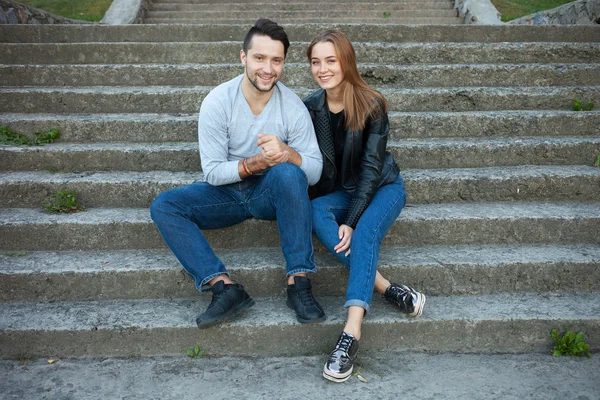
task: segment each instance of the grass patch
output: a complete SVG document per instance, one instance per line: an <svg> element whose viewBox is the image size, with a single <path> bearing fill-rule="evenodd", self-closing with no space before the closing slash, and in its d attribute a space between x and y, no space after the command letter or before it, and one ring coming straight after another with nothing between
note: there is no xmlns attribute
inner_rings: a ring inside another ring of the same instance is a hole
<svg viewBox="0 0 600 400"><path fill-rule="evenodd" d="M64 17L74 19L96 22L100 21L112 3L112 0L79 0L75 1L71 0L18 0L22 3L37 8L41 9L55 15Z"/></svg>
<svg viewBox="0 0 600 400"><path fill-rule="evenodd" d="M504 23L521 17L541 11L552 9L565 4L572 2L572 0L491 0L493 4L498 10L502 14L501 19Z"/></svg>
<svg viewBox="0 0 600 400"><path fill-rule="evenodd" d="M39 131L34 133L35 139L32 140L25 135L12 130L7 126L0 126L0 144L17 145L42 145L52 143L60 138L61 134L59 130L55 128L48 131Z"/></svg>
<svg viewBox="0 0 600 400"><path fill-rule="evenodd" d="M191 358L199 358L204 356L205 352L205 351L200 349L197 345L191 349L189 349L186 351L187 355Z"/></svg>
<svg viewBox="0 0 600 400"><path fill-rule="evenodd" d="M556 357L563 355L578 356L588 356L590 359L592 356L589 352L589 345L584 342L584 332L570 332L567 328L562 338L559 333L555 328L551 333L551 334L556 343L553 355Z"/></svg>
<svg viewBox="0 0 600 400"><path fill-rule="evenodd" d="M86 209L76 200L76 195L75 191L57 191L54 196L51 200L43 203L42 205L45 212L57 214L58 213L73 213L83 211Z"/></svg>

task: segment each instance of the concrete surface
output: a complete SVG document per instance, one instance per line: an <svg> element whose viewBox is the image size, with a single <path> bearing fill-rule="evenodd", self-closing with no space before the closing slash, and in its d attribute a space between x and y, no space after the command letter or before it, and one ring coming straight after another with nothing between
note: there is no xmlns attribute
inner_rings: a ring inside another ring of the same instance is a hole
<svg viewBox="0 0 600 400"><path fill-rule="evenodd" d="M438 26L379 24L317 24L306 23L283 25L292 41L312 41L317 31L330 28L338 28L348 35L351 41L366 42L376 41L380 42L473 42L474 38L479 42L489 43L508 42L600 42L600 27L592 26L529 26L511 25L489 26L480 25L458 26ZM10 25L0 26L0 42L9 43L25 43L38 42L42 43L105 42L175 42L241 41L252 24L226 25L196 25L174 24L169 26L129 25L80 27L76 26L26 26Z"/></svg>
<svg viewBox="0 0 600 400"><path fill-rule="evenodd" d="M30 356L112 356L181 354L191 345L198 344L210 355L312 355L330 351L329 339L334 342L345 322L344 297L319 297L328 318L325 322L314 324L298 324L294 312L286 306L284 294L274 297L255 298L256 305L238 317L205 330L198 330L194 319L209 305L210 295L186 299L72 301L41 303L13 302L0 304L0 357L15 358ZM376 350L406 350L453 351L477 353L534 352L552 350L551 329L584 331L591 351L600 350L600 296L599 292L533 293L526 292L462 296L429 296L422 317L409 319L396 307L375 296L369 313L362 325L362 348Z"/></svg>
<svg viewBox="0 0 600 400"><path fill-rule="evenodd" d="M457 295L536 291L544 292L579 291L600 291L600 245L577 245L433 246L393 246L381 248L378 270L391 281L409 285L430 295ZM192 298L198 296L193 280L186 274L172 253L167 250L153 250L137 251L120 251L60 252L0 251L0 301L45 301L155 298ZM217 252L235 280L242 283L251 296L282 296L285 262L279 248L267 248L250 250L221 250ZM311 275L315 296L343 296L347 285L348 274L344 267L325 251L319 248L314 257L319 272Z"/></svg>
<svg viewBox="0 0 600 400"><path fill-rule="evenodd" d="M542 137L516 139L435 139L392 141L388 142L388 149L402 168L417 169L466 168L530 165L592 165L600 151L600 137L585 136L585 137L546 138ZM200 157L197 142L134 143L59 143L42 146L0 146L0 155L3 159L3 163L0 167L2 171L21 171L44 170L57 172L74 171L164 171L197 172L201 171Z"/></svg>
<svg viewBox="0 0 600 400"><path fill-rule="evenodd" d="M115 358L93 359L61 359L50 365L46 359L14 361L0 361L0 397L4 400L38 399L42 400L127 399L151 400L222 399L310 399L315 400L336 398L351 399L384 399L513 400L560 400L565 399L594 400L600 398L600 357L587 358L553 357L549 354L487 355L455 354L451 353L433 354L410 352L359 352L358 365L361 376L368 380L366 384L353 377L342 385L327 381L320 376L326 356L296 357L229 357L192 359L186 356L124 359Z"/></svg>
<svg viewBox="0 0 600 400"><path fill-rule="evenodd" d="M409 204L436 203L448 203L470 201L597 201L600 185L600 169L591 166L592 153L586 161L591 165L555 165L434 169L414 169L402 170ZM86 207L148 207L156 196L166 190L204 180L203 174L199 172L178 172L158 171L136 172L129 171L81 172L17 171L0 172L0 201L4 208L39 207L58 190L76 190L78 201ZM421 158L427 154L420 153Z"/></svg>
<svg viewBox="0 0 600 400"><path fill-rule="evenodd" d="M510 64L531 63L597 63L600 43L555 42L481 43L440 42L436 43L409 43L353 42L358 63L413 65L417 64L451 64L506 63ZM0 51L3 55L3 64L131 64L160 63L169 64L192 63L218 64L225 63L239 63L239 52L242 44L241 40L220 42L171 42L167 43L155 42L53 43L0 43ZM310 42L292 42L286 57L286 63L307 63L305 51Z"/></svg>
<svg viewBox="0 0 600 400"><path fill-rule="evenodd" d="M0 108L8 113L187 113L197 113L201 103L212 87L165 87L157 86L135 87L98 87L1 88ZM555 87L512 87L500 88L460 87L452 88L382 89L381 91L389 102L390 110L407 112L428 111L444 112L457 111L546 110L571 110L573 106L573 99L583 99L600 105L600 86L590 86L568 87L559 86ZM298 87L292 89L301 99L309 95L314 89Z"/></svg>
<svg viewBox="0 0 600 400"><path fill-rule="evenodd" d="M530 85L539 87L550 86L592 86L600 84L600 64L496 64L414 65L409 66L369 64L364 63L359 66L359 71L366 82L380 89L397 87L408 88L432 87L436 88L453 87L505 87ZM239 62L231 64L188 64L182 65L162 64L76 65L8 65L0 66L0 79L3 87L26 86L135 86L153 85L158 86L216 86L243 73L243 66ZM317 88L309 71L308 63L287 63L281 81L286 86Z"/></svg>
<svg viewBox="0 0 600 400"><path fill-rule="evenodd" d="M554 110L537 110L521 111L501 110L497 111L434 112L405 112L393 111L389 112L390 126L390 141L397 141L409 138L443 138L447 137L498 138L553 136L567 137L574 136L600 135L600 111L579 112ZM5 113L0 115L0 123L10 125L14 130L28 134L46 129L50 126L58 128L61 133L60 143L79 142L93 143L100 142L117 142L122 140L125 134L129 143L182 142L192 142L197 140L197 114L67 114Z"/></svg>
<svg viewBox="0 0 600 400"><path fill-rule="evenodd" d="M597 228L600 221L600 203L505 202L501 203L427 204L413 205L405 208L383 240L382 245L412 245L550 243L600 243L600 232ZM150 217L148 209L136 208L93 208L83 212L65 215L48 214L36 209L0 209L0 234L6 238L3 244L3 250L112 250L162 248L166 246ZM275 222L250 219L234 227L216 230L205 231L205 235L214 248L253 248L276 247L280 245ZM257 243L256 237L262 238Z"/></svg>

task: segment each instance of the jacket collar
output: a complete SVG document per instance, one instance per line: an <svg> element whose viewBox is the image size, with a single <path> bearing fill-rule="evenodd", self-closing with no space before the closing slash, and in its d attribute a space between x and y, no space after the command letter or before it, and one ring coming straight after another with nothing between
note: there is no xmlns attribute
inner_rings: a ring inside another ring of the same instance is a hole
<svg viewBox="0 0 600 400"><path fill-rule="evenodd" d="M308 109L314 111L319 111L323 110L326 106L325 95L325 89L319 89L312 93L305 99L305 103Z"/></svg>

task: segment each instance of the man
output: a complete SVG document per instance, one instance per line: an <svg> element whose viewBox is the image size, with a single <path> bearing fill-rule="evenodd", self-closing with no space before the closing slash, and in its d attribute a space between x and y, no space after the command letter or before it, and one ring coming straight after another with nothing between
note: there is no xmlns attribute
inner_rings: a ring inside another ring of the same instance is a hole
<svg viewBox="0 0 600 400"><path fill-rule="evenodd" d="M151 215L165 241L186 270L195 280L197 288L202 291L212 291L212 300L206 311L197 318L198 327L205 328L248 309L255 303L241 285L233 282L224 265L210 247L201 230L222 228L234 225L252 217L277 221L287 272L287 305L295 311L297 320L302 323L324 321L325 315L322 308L313 297L307 273L316 271L313 257L311 211L307 188L318 181L322 168L322 160L311 121L303 102L279 81L290 42L283 28L270 20L259 19L246 35L240 55L244 70L242 75L213 89L203 102L200 110L198 131L201 162L206 181L167 191L157 197L151 207Z"/></svg>

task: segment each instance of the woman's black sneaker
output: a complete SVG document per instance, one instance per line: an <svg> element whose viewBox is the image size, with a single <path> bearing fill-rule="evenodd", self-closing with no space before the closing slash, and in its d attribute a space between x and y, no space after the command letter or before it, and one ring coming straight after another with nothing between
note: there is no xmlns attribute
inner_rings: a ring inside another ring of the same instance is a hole
<svg viewBox="0 0 600 400"><path fill-rule="evenodd" d="M354 364L356 359L359 347L359 341L352 335L342 331L335 348L329 357L324 367L323 373L323 377L331 381L340 383L348 380L352 373Z"/></svg>
<svg viewBox="0 0 600 400"><path fill-rule="evenodd" d="M238 284L226 284L222 281L219 281L210 287L213 294L211 302L206 311L199 316L196 320L198 327L202 329L209 327L227 318L238 314L251 307L255 304L254 300L247 294L242 285Z"/></svg>
<svg viewBox="0 0 600 400"><path fill-rule="evenodd" d="M421 315L426 301L426 296L423 294L411 288L404 285L401 286L393 282L386 290L383 296L386 300L396 305L410 317Z"/></svg>
<svg viewBox="0 0 600 400"><path fill-rule="evenodd" d="M297 320L301 323L311 323L324 321L326 318L324 311L312 294L312 289L310 280L306 277L302 276L294 276L294 284L288 285L287 288L287 299L286 303L289 308L295 310Z"/></svg>

